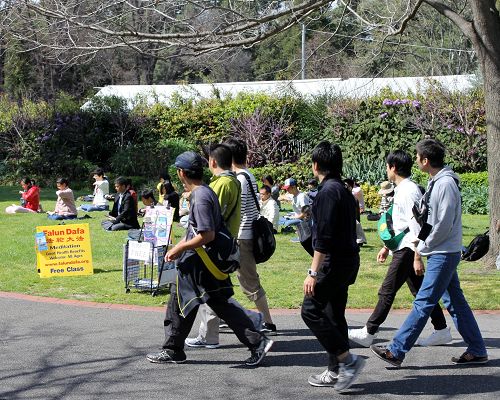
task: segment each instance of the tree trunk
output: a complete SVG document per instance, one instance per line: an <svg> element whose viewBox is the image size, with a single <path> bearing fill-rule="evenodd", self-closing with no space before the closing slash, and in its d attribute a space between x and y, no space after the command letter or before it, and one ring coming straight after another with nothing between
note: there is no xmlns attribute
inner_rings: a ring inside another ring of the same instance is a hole
<svg viewBox="0 0 500 400"><path fill-rule="evenodd" d="M489 266L493 266L500 249L500 128L500 43L498 39L500 34L500 17L498 11L495 7L495 1L470 0L473 16L473 27L478 37L472 40L479 59L484 82L485 107L487 130L487 147L490 215L490 249L486 261Z"/></svg>

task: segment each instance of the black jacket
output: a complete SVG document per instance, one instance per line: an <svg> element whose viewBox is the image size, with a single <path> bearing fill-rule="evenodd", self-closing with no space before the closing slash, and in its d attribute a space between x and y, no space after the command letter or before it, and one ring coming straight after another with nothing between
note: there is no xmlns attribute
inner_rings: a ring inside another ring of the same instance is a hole
<svg viewBox="0 0 500 400"><path fill-rule="evenodd" d="M356 204L354 196L346 188L343 182L339 179L327 176L322 182L314 199L312 209L313 222L312 227L312 243L314 250L327 254L334 259L347 257L359 254L359 247L356 242Z"/></svg>
<svg viewBox="0 0 500 400"><path fill-rule="evenodd" d="M137 218L137 213L135 201L129 191L126 191L122 196L122 200L120 206L118 206L120 197L119 194L115 195L114 204L110 215L116 218L113 222L113 224L122 223L129 225L133 228L140 228Z"/></svg>

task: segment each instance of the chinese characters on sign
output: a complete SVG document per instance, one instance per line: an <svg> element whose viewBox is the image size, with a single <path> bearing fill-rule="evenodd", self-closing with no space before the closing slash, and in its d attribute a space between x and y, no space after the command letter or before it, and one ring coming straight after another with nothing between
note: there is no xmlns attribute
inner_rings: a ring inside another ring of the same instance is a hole
<svg viewBox="0 0 500 400"><path fill-rule="evenodd" d="M87 275L93 274L92 257L90 239L89 224L74 224L65 226L57 225L36 227L36 244L37 266L40 277Z"/></svg>

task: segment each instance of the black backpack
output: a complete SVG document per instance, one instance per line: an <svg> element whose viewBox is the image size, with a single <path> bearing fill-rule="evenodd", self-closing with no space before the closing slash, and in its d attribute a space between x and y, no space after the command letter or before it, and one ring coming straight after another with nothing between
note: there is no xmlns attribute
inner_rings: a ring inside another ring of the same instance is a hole
<svg viewBox="0 0 500 400"><path fill-rule="evenodd" d="M489 231L487 231L483 234L477 235L470 243L468 247L465 248L462 252L461 259L465 261L474 261L478 260L484 256L488 252L490 243L489 236Z"/></svg>
<svg viewBox="0 0 500 400"><path fill-rule="evenodd" d="M274 231L272 223L268 221L264 216L260 215L257 219L253 221L252 225L253 237L253 252L255 260L257 264L262 263L270 259L270 257L274 254L276 247L276 241L274 235ZM248 174L242 172L237 175L242 175L246 178L247 182L250 187L257 209L260 214L260 207L256 198L256 194L250 178Z"/></svg>

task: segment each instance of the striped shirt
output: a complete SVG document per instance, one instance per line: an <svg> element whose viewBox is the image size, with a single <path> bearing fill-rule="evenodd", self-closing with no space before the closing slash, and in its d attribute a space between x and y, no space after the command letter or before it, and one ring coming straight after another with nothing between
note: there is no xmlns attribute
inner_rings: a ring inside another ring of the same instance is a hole
<svg viewBox="0 0 500 400"><path fill-rule="evenodd" d="M252 223L260 216L255 201L252 197L252 192L245 176L239 173L244 172L250 177L256 196L258 192L258 187L255 178L252 173L246 169L236 170L237 178L241 184L241 221L238 235L238 239L253 239Z"/></svg>

